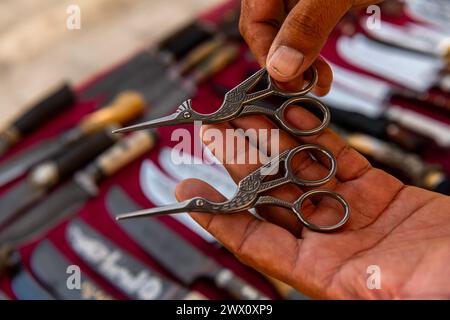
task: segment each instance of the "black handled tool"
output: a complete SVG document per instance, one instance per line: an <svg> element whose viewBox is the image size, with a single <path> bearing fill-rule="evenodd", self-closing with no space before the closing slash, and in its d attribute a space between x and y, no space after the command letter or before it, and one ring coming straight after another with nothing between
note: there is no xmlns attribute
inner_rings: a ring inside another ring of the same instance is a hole
<svg viewBox="0 0 450 320"><path fill-rule="evenodd" d="M36 202L45 195L47 191L60 182L64 180L81 167L88 163L97 155L113 144L118 139L111 134L111 126L106 129L83 138L80 142L73 145L67 150L53 159L43 163L34 168L27 177L9 190L0 200L0 225L4 224L8 221L12 219L26 208Z"/></svg>
<svg viewBox="0 0 450 320"><path fill-rule="evenodd" d="M25 136L33 132L44 123L53 117L65 110L72 105L75 99L74 93L69 85L65 83L51 94L30 108L16 120L6 129L2 132L0 132L0 155L4 154L8 149L19 141Z"/></svg>

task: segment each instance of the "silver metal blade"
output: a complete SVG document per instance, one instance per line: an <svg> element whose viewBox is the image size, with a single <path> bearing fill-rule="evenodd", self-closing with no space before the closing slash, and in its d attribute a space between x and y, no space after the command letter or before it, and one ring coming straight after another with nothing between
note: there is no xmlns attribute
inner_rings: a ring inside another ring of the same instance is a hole
<svg viewBox="0 0 450 320"><path fill-rule="evenodd" d="M37 188L26 180L21 182L16 186L15 186L4 195L0 200L0 225L11 219L25 209L30 205L36 201L45 194L45 190L41 188Z"/></svg>
<svg viewBox="0 0 450 320"><path fill-rule="evenodd" d="M11 282L11 287L16 297L20 300L54 300L54 299L28 272L23 269L21 269L13 278Z"/></svg>
<svg viewBox="0 0 450 320"><path fill-rule="evenodd" d="M1 165L0 166L0 186L4 185L27 172L31 167L44 160L50 157L60 150L60 145L52 140L46 140L42 142L37 144L14 156Z"/></svg>
<svg viewBox="0 0 450 320"><path fill-rule="evenodd" d="M26 212L16 220L11 223L7 228L0 233L0 245L4 244L17 245L30 241L47 231L61 221L77 213L78 209L90 198L90 194L86 190L79 186L76 182L72 180L54 192L37 206Z"/></svg>
<svg viewBox="0 0 450 320"><path fill-rule="evenodd" d="M170 115L138 124L118 129L113 131L113 133L123 133L133 131L146 129L151 128L156 128L164 126L168 126L175 125L179 124L177 117L178 113L174 113Z"/></svg>
<svg viewBox="0 0 450 320"><path fill-rule="evenodd" d="M182 202L164 206L136 211L123 214L117 216L115 220L121 220L149 216L153 216L169 214L178 213L189 211L189 205L191 202L191 200L187 200Z"/></svg>
<svg viewBox="0 0 450 320"><path fill-rule="evenodd" d="M128 221L119 224L129 235L134 240L150 255L156 258L162 265L186 284L192 283L197 278L205 275L214 270L220 269L220 266L214 261L205 255L195 247L191 245L156 219L144 219L138 222ZM139 208L119 187L115 187L107 194L106 201L106 206L110 215L114 218L121 212L133 210L138 210Z"/></svg>

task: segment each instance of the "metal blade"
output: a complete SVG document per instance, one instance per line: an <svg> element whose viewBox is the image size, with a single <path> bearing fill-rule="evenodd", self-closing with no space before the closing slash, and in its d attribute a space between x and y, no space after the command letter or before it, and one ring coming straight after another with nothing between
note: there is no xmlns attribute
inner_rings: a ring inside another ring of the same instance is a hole
<svg viewBox="0 0 450 320"><path fill-rule="evenodd" d="M214 261L206 256L195 247L191 245L175 233L164 226L161 222L156 219L143 219L137 223L132 221L127 221L118 224L125 229L131 238L135 241L152 256L156 258L162 265L186 284L189 284L199 277L208 274L214 270L220 269L219 265ZM108 193L106 199L106 206L110 215L114 218L120 213L126 211L137 210L140 208L118 187L114 187Z"/></svg>
<svg viewBox="0 0 450 320"><path fill-rule="evenodd" d="M45 194L45 190L37 187L25 180L21 182L6 193L0 200L0 226L6 222L11 219L25 209L30 205L36 201Z"/></svg>
<svg viewBox="0 0 450 320"><path fill-rule="evenodd" d="M44 201L30 210L13 222L4 230L0 233L0 244L18 245L22 243L27 242L35 238L51 228L62 220L67 218L72 215L76 214L78 210L91 196L89 193L73 180L54 192Z"/></svg>
<svg viewBox="0 0 450 320"><path fill-rule="evenodd" d="M191 202L191 200L188 200L181 202L154 208L141 210L127 213L118 215L115 220L121 220L149 216L153 216L169 214L178 213L189 211L189 205Z"/></svg>
<svg viewBox="0 0 450 320"><path fill-rule="evenodd" d="M31 266L34 273L37 277L51 292L57 299L70 300L111 300L112 298L109 294L105 293L95 282L84 273L81 274L80 286L80 290L70 290L67 285L68 274L66 273L67 269L72 263L67 260L51 242L47 240L43 240L34 250L31 257Z"/></svg>
<svg viewBox="0 0 450 320"><path fill-rule="evenodd" d="M60 150L61 146L55 141L51 140L46 140L42 142L34 145L22 152L16 155L9 159L0 166L0 186L4 185L27 172L27 170L36 164L50 157Z"/></svg>
<svg viewBox="0 0 450 320"><path fill-rule="evenodd" d="M138 124L118 129L113 131L113 133L122 133L151 128L156 128L164 126L168 126L180 124L178 120L177 119L178 113L174 113L170 115Z"/></svg>
<svg viewBox="0 0 450 320"><path fill-rule="evenodd" d="M15 275L12 280L11 285L13 291L16 297L20 300L55 300L28 272L21 268Z"/></svg>

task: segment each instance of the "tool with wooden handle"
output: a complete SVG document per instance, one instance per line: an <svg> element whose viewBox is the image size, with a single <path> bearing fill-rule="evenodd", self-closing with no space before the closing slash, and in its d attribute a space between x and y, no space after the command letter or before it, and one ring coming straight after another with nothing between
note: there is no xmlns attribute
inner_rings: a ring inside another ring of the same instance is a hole
<svg viewBox="0 0 450 320"><path fill-rule="evenodd" d="M56 155L61 152L65 152L65 149L73 143L78 141L82 137L112 124L124 124L138 117L143 113L145 106L145 102L141 95L135 92L129 91L119 95L109 106L87 115L82 119L79 125L67 131L55 139L47 139L35 145L21 153L13 157L0 166L0 186L4 185L27 172L31 167Z"/></svg>
<svg viewBox="0 0 450 320"><path fill-rule="evenodd" d="M31 209L13 222L4 230L0 234L0 245L6 244L16 246L34 239L53 227L61 221L76 214L86 201L98 194L98 186L103 180L112 175L149 151L153 148L157 140L155 131L143 131L138 133L129 135L111 147L98 157L90 164L74 175L73 179L49 195L46 200Z"/></svg>
<svg viewBox="0 0 450 320"><path fill-rule="evenodd" d="M54 158L43 163L35 167L24 180L11 188L0 200L0 225L4 224L18 215L25 209L42 198L50 189L70 176L75 172L113 144L118 138L111 134L111 127L107 127L106 129L89 135L78 141Z"/></svg>
<svg viewBox="0 0 450 320"><path fill-rule="evenodd" d="M30 108L10 125L10 126L0 133L0 156L4 153L12 146L22 139L23 137L32 133L47 121L60 113L68 109L73 103L75 99L75 95L68 83L64 83L49 95Z"/></svg>

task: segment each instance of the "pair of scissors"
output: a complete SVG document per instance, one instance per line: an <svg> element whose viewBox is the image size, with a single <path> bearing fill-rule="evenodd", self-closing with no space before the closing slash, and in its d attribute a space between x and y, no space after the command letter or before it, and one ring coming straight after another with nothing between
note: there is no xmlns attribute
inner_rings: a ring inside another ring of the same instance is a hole
<svg viewBox="0 0 450 320"><path fill-rule="evenodd" d="M277 87L265 68L261 69L225 94L224 101L218 110L210 114L201 114L192 109L191 99L182 103L173 114L153 120L115 130L114 132L126 132L150 128L154 128L164 126L188 124L200 121L205 124L211 124L229 121L243 116L255 114L264 115L272 119L279 127L296 136L306 136L315 135L327 127L330 121L330 110L318 100L312 97L306 96L317 84L318 76L317 70L313 65L310 69L313 73L310 81L303 89L297 92L287 92L283 91ZM301 130L289 124L285 118L285 113L287 108L292 105L298 106L297 103L305 103L310 106L317 107L323 115L321 123L317 127L306 130ZM259 100L266 98L273 95L289 99L276 109L256 105L255 103ZM268 86L264 89L251 93L250 92L263 78L267 79Z"/></svg>
<svg viewBox="0 0 450 320"><path fill-rule="evenodd" d="M241 180L238 185L237 191L231 199L220 203L215 203L201 197L197 197L175 204L118 215L117 220L148 216L153 216L186 212L205 212L214 214L225 213L233 213L254 208L259 206L268 205L276 206L291 209L302 225L314 231L323 232L331 232L343 226L347 221L349 217L349 206L345 199L340 195L332 191L320 189L308 191L304 193L293 203L288 202L271 196L264 195L265 192L288 183L292 183L301 187L315 187L322 186L333 178L336 172L337 163L334 157L330 151L318 145L306 144L285 151ZM309 222L306 218L302 210L303 203L308 199L316 195L327 196L336 199L345 211L340 221L332 225L319 225ZM292 163L294 156L303 151L318 151L325 155L329 160L329 171L325 177L315 180L309 180L301 179L294 174ZM280 178L276 178L272 180L266 180L269 173L278 169L280 164L284 164L284 175Z"/></svg>

